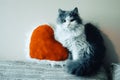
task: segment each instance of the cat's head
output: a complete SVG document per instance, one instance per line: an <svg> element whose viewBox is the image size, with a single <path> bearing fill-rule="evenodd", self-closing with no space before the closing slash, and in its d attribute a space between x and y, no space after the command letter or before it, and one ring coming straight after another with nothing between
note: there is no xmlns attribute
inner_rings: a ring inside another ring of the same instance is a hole
<svg viewBox="0 0 120 80"><path fill-rule="evenodd" d="M76 25L82 24L82 21L80 17L78 12L78 8L77 7L75 8L74 9L70 11L66 11L61 9L58 10L58 13L57 24L63 26L65 28L69 29L73 29L77 26Z"/></svg>

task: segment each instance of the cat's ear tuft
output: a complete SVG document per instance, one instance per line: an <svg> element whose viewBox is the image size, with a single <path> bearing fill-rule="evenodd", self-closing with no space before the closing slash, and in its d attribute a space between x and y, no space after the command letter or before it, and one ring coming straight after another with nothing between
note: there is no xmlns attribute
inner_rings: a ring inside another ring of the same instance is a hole
<svg viewBox="0 0 120 80"><path fill-rule="evenodd" d="M78 13L78 8L76 6L73 11L73 12Z"/></svg>
<svg viewBox="0 0 120 80"><path fill-rule="evenodd" d="M61 13L64 11L62 9L58 9L58 12Z"/></svg>

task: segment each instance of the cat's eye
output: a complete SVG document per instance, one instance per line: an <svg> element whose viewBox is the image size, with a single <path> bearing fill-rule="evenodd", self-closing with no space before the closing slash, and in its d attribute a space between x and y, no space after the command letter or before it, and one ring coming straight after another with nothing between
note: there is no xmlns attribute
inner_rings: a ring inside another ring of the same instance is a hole
<svg viewBox="0 0 120 80"><path fill-rule="evenodd" d="M76 19L72 19L70 21L72 22Z"/></svg>
<svg viewBox="0 0 120 80"><path fill-rule="evenodd" d="M63 19L62 22L66 22L67 21Z"/></svg>

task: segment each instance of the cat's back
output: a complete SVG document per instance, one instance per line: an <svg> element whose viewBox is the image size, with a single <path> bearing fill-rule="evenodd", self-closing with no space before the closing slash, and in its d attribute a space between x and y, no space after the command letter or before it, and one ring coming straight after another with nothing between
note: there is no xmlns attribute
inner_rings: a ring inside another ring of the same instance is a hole
<svg viewBox="0 0 120 80"><path fill-rule="evenodd" d="M88 24L85 24L85 29L86 39L88 43L89 41L89 44L93 47L94 53L98 53L95 55L99 56L98 59L102 59L100 58L104 57L106 50L106 49L103 38L101 34L101 32L97 27L90 23L86 23Z"/></svg>
<svg viewBox="0 0 120 80"><path fill-rule="evenodd" d="M93 43L103 43L103 39L101 33L101 31L94 25L90 23L86 23L88 24L85 24L85 32L87 41Z"/></svg>

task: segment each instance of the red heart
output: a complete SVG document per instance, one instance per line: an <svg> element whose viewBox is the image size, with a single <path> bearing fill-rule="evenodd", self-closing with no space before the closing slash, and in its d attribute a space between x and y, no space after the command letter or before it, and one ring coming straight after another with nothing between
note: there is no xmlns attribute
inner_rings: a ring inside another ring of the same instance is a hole
<svg viewBox="0 0 120 80"><path fill-rule="evenodd" d="M68 50L62 46L59 42L55 40L54 35L54 33L52 29L49 25L42 25L40 26L39 26L34 30L32 34L29 49L30 47L30 54L31 58L35 58L38 59L43 60L47 59L45 60L50 60L59 61L64 60L68 58Z"/></svg>

